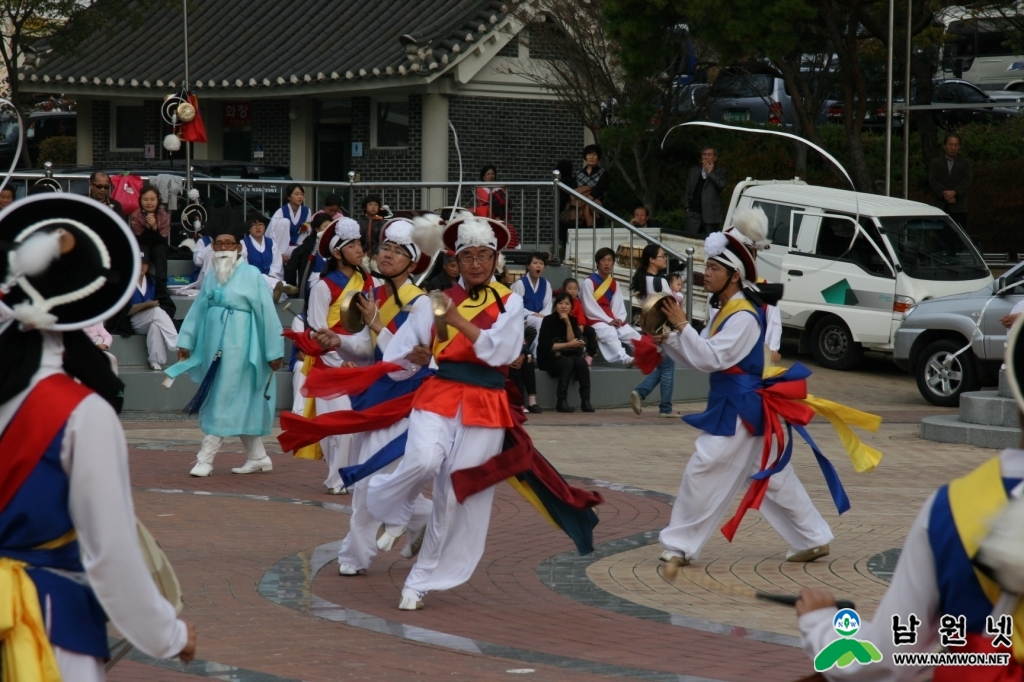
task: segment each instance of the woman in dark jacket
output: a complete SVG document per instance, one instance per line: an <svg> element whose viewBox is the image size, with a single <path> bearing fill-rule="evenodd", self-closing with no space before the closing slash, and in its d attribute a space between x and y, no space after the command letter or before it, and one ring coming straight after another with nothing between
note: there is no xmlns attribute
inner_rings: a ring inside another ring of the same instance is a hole
<svg viewBox="0 0 1024 682"><path fill-rule="evenodd" d="M572 296L563 292L554 297L553 312L544 318L540 329L537 352L538 367L558 379L556 411L561 412L573 412L567 401L567 394L571 380L575 377L579 384L581 408L584 412L593 412L594 408L590 405L590 384L589 367L584 358L586 345L577 322L572 315Z"/></svg>

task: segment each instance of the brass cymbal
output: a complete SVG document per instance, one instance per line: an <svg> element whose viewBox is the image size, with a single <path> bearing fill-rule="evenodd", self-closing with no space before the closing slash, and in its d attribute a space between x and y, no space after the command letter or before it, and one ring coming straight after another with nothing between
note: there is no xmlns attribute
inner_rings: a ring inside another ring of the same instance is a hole
<svg viewBox="0 0 1024 682"><path fill-rule="evenodd" d="M359 308L354 302L356 296L362 295L362 291L350 291L343 296L339 306L341 319L342 324L346 331L353 334L358 333L364 329L366 325L363 319L362 314Z"/></svg>
<svg viewBox="0 0 1024 682"><path fill-rule="evenodd" d="M642 330L651 335L657 335L663 333L664 328L667 324L667 318L661 308L661 302L673 294L666 292L661 292L648 297L642 308L638 323Z"/></svg>

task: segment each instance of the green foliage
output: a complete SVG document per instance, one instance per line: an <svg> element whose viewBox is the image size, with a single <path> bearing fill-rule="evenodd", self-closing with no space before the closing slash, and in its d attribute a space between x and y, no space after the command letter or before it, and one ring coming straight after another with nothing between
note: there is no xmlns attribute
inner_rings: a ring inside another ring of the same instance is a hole
<svg viewBox="0 0 1024 682"><path fill-rule="evenodd" d="M77 138L72 136L52 136L42 141L39 146L39 157L37 161L40 165L48 161L52 162L56 166L77 164Z"/></svg>

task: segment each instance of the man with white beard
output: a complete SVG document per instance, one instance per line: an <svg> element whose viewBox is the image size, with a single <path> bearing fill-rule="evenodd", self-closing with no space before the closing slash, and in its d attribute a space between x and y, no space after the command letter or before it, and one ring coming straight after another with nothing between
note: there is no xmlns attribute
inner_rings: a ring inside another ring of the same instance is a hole
<svg viewBox="0 0 1024 682"><path fill-rule="evenodd" d="M240 234L226 230L212 238L213 252L210 275L204 279L200 293L183 322L178 339L178 363L165 371L172 379L186 372L200 387L187 409L192 414L197 412L204 439L191 475L203 477L213 474L213 460L225 437L239 436L247 455L246 464L231 471L241 474L272 470L272 465L260 438L271 433L276 396L273 372L280 368L284 353L281 324L269 290L264 284L259 270L245 261L241 254Z"/></svg>

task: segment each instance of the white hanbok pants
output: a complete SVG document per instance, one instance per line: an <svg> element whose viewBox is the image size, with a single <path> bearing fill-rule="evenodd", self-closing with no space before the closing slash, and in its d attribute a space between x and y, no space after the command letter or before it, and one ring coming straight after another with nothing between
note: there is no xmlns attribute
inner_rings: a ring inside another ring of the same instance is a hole
<svg viewBox="0 0 1024 682"><path fill-rule="evenodd" d="M96 657L69 651L57 646L52 646L58 668L60 672L62 680L80 682L105 682L106 678L104 661Z"/></svg>
<svg viewBox="0 0 1024 682"><path fill-rule="evenodd" d="M596 322L591 324L595 332L601 356L608 362L617 362L625 364L631 359L625 351L623 344L632 345L634 341L640 338L640 334L630 326L625 324L617 328L602 322Z"/></svg>
<svg viewBox="0 0 1024 682"><path fill-rule="evenodd" d="M302 416L304 412L306 398L302 394L302 389L304 385L306 377L301 371L303 362L299 360L295 362L292 371L292 376L293 398L292 412Z"/></svg>
<svg viewBox="0 0 1024 682"><path fill-rule="evenodd" d="M461 504L456 500L450 477L452 472L481 465L502 450L505 429L462 425L461 409L454 419L419 410L412 410L406 453L394 473L372 477L370 481L367 499L369 509L376 518L393 525L409 525L416 506L416 500L428 480L433 479L433 508L418 558L404 586L422 595L430 591L450 589L468 581L483 554L494 492L493 486L468 498Z"/></svg>
<svg viewBox="0 0 1024 682"><path fill-rule="evenodd" d="M347 564L357 570L367 569L377 553L376 534L381 522L372 516L367 505L367 492L370 481L379 476L385 475L395 470L400 462L396 461L369 477L358 481L351 491L351 502L352 512L349 524L349 531L339 548L338 557L339 564ZM403 419L389 428L353 435L351 446L353 453L358 453L356 464L364 463L408 427L408 419ZM431 515L432 501L418 494L414 502L414 508L408 525L409 531L406 536L406 542L413 542L419 532L427 523Z"/></svg>
<svg viewBox="0 0 1024 682"><path fill-rule="evenodd" d="M343 485L339 470L342 467L353 465L355 461L350 461L350 454L355 452L351 449L352 435L341 435L331 436L320 441L321 449L328 468L327 477L324 482L324 486L328 488L336 488ZM316 415L321 415L342 410L351 410L351 403L347 395L331 399L315 398Z"/></svg>
<svg viewBox="0 0 1024 682"><path fill-rule="evenodd" d="M167 356L166 349L177 352L178 334L169 315L161 307L153 307L131 316L130 320L134 331L138 334L146 334L148 357L149 362L163 365L167 363Z"/></svg>
<svg viewBox="0 0 1024 682"><path fill-rule="evenodd" d="M198 461L212 464L215 456L223 444L225 437L204 434L200 450L197 456ZM248 460L257 461L268 457L260 436L238 435Z"/></svg>
<svg viewBox="0 0 1024 682"><path fill-rule="evenodd" d="M687 464L671 514L669 526L661 531L659 539L666 549L681 553L691 560L698 558L701 550L713 533L720 529L724 517L736 495L750 486L750 476L759 471L763 437L750 435L738 417L734 436L715 436L705 432L696 439L696 451ZM818 547L831 542L833 535L827 523L818 512L791 465L770 477L767 491L759 511L795 552Z"/></svg>

